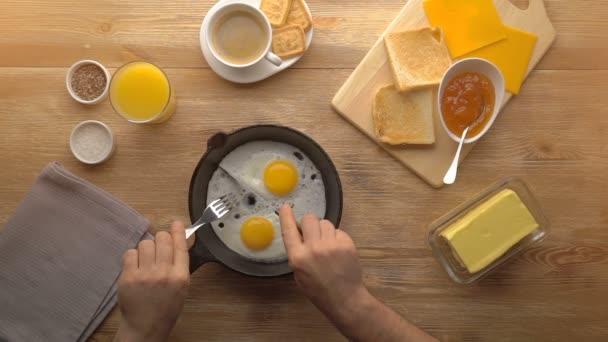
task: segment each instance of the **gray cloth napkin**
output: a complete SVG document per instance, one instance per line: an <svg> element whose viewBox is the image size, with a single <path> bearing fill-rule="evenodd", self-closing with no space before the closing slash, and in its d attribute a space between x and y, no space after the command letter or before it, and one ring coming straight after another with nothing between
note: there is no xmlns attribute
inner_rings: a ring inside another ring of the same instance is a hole
<svg viewBox="0 0 608 342"><path fill-rule="evenodd" d="M127 249L132 248L142 239L152 238L147 232L149 223L144 217L108 193L70 173L58 163L51 163L45 168L0 234L0 340L15 341L83 341L90 336L116 303L117 280L122 268L122 255Z"/></svg>

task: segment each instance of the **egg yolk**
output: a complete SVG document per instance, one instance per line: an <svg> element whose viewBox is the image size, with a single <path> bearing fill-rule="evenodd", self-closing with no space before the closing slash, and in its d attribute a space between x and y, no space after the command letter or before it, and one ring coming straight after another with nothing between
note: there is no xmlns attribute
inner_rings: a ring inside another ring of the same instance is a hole
<svg viewBox="0 0 608 342"><path fill-rule="evenodd" d="M241 238L244 244L251 250L261 250L267 248L273 240L274 236L274 229L272 223L268 219L261 217L251 217L244 222L241 227Z"/></svg>
<svg viewBox="0 0 608 342"><path fill-rule="evenodd" d="M283 160L277 160L268 164L264 172L264 183L267 189L272 193L276 195L283 196L288 194L293 191L297 184L299 175L297 169L291 162Z"/></svg>

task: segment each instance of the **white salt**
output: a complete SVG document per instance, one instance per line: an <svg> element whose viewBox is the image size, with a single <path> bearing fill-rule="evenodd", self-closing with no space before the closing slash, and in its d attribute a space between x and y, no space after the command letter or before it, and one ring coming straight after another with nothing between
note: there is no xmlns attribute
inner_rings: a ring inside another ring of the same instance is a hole
<svg viewBox="0 0 608 342"><path fill-rule="evenodd" d="M89 122L77 128L74 132L72 138L72 148L74 152L82 160L93 163L99 162L106 158L112 151L112 144L113 144L111 135L106 128L97 123Z"/></svg>

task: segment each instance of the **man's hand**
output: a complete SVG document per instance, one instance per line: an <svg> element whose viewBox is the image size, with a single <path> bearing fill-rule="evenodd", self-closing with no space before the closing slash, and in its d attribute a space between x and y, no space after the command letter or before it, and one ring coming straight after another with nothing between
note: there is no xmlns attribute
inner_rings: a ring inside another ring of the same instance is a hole
<svg viewBox="0 0 608 342"><path fill-rule="evenodd" d="M324 313L349 340L358 341L437 341L401 317L370 294L365 287L362 280L362 271L355 246L351 238L343 231L335 228L332 223L326 220L320 220L313 215L304 216L301 223L301 234L298 230L292 209L285 204L280 210L282 233L290 265L298 285L315 306Z"/></svg>
<svg viewBox="0 0 608 342"><path fill-rule="evenodd" d="M280 210L281 227L290 265L293 271L297 283L307 297L323 312L330 316L336 316L341 315L340 309L347 309L346 304L362 299L367 293L362 280L362 272L355 246L351 238L343 231L335 228L333 224L326 220L320 220L311 214L304 215L301 224L302 235L298 230L292 209L288 206L282 206Z"/></svg>
<svg viewBox="0 0 608 342"><path fill-rule="evenodd" d="M118 302L122 315L122 321L114 341L166 341L183 307L189 283L189 258L187 245L185 237L184 225L180 222L174 222L171 229L171 234L163 231L157 233L155 241L145 240L140 242L137 249L130 249L125 253L123 271L119 279L118 296Z"/></svg>

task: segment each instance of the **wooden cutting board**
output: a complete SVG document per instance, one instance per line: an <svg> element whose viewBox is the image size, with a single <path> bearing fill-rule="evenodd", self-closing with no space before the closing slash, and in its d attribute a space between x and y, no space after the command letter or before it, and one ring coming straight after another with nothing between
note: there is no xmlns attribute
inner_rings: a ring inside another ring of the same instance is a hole
<svg viewBox="0 0 608 342"><path fill-rule="evenodd" d="M429 146L393 146L381 143L376 140L371 115L372 101L378 89L385 85L394 83L383 41L383 37L386 33L406 30L429 26L421 0L409 0L401 11L389 26L336 94L332 101L333 108L347 120L376 142L386 151L435 188L443 186L442 179L454 155L457 146L444 131L439 120L436 105L434 107L436 143ZM507 0L495 0L495 5L504 24L536 34L538 38L526 75L532 70L554 41L556 33L545 11L543 0L530 0L527 10L521 10ZM460 160L464 160L475 144L464 145ZM511 99L512 94L506 92L502 106ZM488 136L493 133L490 129Z"/></svg>

